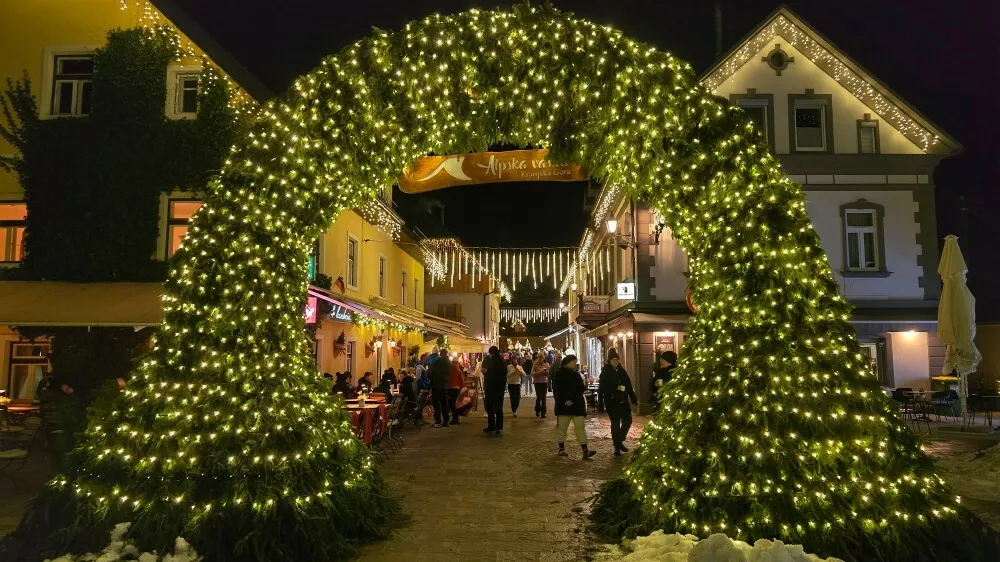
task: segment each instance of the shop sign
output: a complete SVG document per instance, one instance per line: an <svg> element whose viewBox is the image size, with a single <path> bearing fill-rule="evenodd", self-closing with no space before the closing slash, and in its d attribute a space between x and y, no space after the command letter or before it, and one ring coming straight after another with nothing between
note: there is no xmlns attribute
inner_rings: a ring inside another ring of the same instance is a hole
<svg viewBox="0 0 1000 562"><path fill-rule="evenodd" d="M667 332L663 333L658 333L654 334L655 349L658 354L666 351L675 351L675 334L672 332Z"/></svg>
<svg viewBox="0 0 1000 562"><path fill-rule="evenodd" d="M617 284L617 300L631 301L635 300L635 282L624 282Z"/></svg>
<svg viewBox="0 0 1000 562"><path fill-rule="evenodd" d="M333 304L332 307L333 307L330 315L332 319L337 321L344 322L351 322L351 317L350 310L343 306L338 304Z"/></svg>
<svg viewBox="0 0 1000 562"><path fill-rule="evenodd" d="M428 156L417 158L411 167L405 169L398 185L405 194L421 193L453 186L503 182L554 181L581 181L589 178L579 165L551 162L548 149L532 150L518 150L499 152L487 152L442 156Z"/></svg>
<svg viewBox="0 0 1000 562"><path fill-rule="evenodd" d="M309 296L307 300L307 304L304 313L305 324L316 324L317 298L313 296Z"/></svg>
<svg viewBox="0 0 1000 562"><path fill-rule="evenodd" d="M591 296L589 295L582 298L582 314L595 314L608 312L611 298L605 295L597 296Z"/></svg>

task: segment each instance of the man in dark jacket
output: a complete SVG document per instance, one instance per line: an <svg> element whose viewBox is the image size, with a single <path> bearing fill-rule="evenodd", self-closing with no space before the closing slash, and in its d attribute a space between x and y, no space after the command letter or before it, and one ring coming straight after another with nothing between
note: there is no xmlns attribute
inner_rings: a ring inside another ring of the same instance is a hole
<svg viewBox="0 0 1000 562"><path fill-rule="evenodd" d="M334 394L341 394L346 399L351 399L356 397L356 394L350 380L351 376L350 372L340 373L336 373L336 382L331 389Z"/></svg>
<svg viewBox="0 0 1000 562"><path fill-rule="evenodd" d="M503 428L503 400L507 377L506 364L497 347L493 345L489 350L488 356L484 361L484 399L488 422L487 427L483 429L484 433L495 432L496 435L501 435Z"/></svg>
<svg viewBox="0 0 1000 562"><path fill-rule="evenodd" d="M602 369L600 376L598 390L610 419L612 439L615 447L615 456L619 456L623 452L628 452L625 441L632 422L631 406L638 403L629 376L621 365L617 351L613 348L609 353L607 362Z"/></svg>
<svg viewBox="0 0 1000 562"><path fill-rule="evenodd" d="M432 399L435 422L432 427L449 427L449 410L447 394L451 370L451 363L446 350L442 350L439 355L438 359L431 368L430 376Z"/></svg>
<svg viewBox="0 0 1000 562"><path fill-rule="evenodd" d="M659 409L659 389L663 386L672 378L672 373L675 367L677 359L677 354L673 351L665 351L658 355L658 364L654 371L654 376L651 385L651 395L654 406L654 411Z"/></svg>
<svg viewBox="0 0 1000 562"><path fill-rule="evenodd" d="M562 358L560 367L551 380L555 402L554 410L557 418L558 444L558 456L568 456L564 446L569 424L572 420L575 435L582 449L583 460L588 460L597 453L588 449L587 438L585 427L586 403L584 396L586 385L577 369L577 358L573 355L568 355Z"/></svg>

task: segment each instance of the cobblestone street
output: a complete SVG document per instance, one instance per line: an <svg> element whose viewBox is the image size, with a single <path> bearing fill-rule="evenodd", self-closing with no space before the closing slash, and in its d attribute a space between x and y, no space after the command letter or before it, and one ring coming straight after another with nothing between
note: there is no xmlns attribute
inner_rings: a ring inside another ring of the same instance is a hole
<svg viewBox="0 0 1000 562"><path fill-rule="evenodd" d="M534 397L523 398L518 419L511 418L506 405L504 434L499 437L481 432L486 423L482 412L473 412L458 426L407 431L404 437L406 446L383 463L383 472L393 488L403 495L404 507L413 520L399 530L392 539L364 547L361 559L366 562L407 560L420 561L580 561L596 544L586 527L591 498L604 480L619 473L627 457L614 457L607 415L588 416L587 427L591 448L599 452L591 461L581 461L580 450L570 432L567 443L568 457L557 457L555 419L549 397L549 417L543 420L533 416ZM634 445L646 420L637 416L630 434L629 446Z"/></svg>

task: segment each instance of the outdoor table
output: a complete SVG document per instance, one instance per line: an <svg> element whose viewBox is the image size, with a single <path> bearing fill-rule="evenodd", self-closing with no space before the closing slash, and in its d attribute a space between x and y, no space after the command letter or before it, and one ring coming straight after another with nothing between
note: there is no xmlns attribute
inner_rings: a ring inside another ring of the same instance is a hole
<svg viewBox="0 0 1000 562"><path fill-rule="evenodd" d="M40 411L40 406L32 404L18 404L12 403L8 404L6 408L9 413L20 414L26 414L35 413Z"/></svg>
<svg viewBox="0 0 1000 562"><path fill-rule="evenodd" d="M34 404L18 403L10 403L1 408L8 415L9 421L16 421L20 423L27 417L31 415L40 413L40 406Z"/></svg>
<svg viewBox="0 0 1000 562"><path fill-rule="evenodd" d="M363 440L366 445L371 443L373 435L375 413L381 408L385 408L385 403L375 404L371 404L367 403L363 406L356 404L349 404L344 407L351 415L356 434Z"/></svg>
<svg viewBox="0 0 1000 562"><path fill-rule="evenodd" d="M376 399L368 398L365 403L370 403L381 404L385 403L385 399ZM350 405L351 404L359 404L360 400L356 398L350 399L345 399L345 402Z"/></svg>

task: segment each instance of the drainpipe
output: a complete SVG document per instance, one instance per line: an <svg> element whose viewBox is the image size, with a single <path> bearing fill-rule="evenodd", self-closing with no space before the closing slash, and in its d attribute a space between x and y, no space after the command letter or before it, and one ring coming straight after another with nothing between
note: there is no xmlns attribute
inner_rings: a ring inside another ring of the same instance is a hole
<svg viewBox="0 0 1000 562"><path fill-rule="evenodd" d="M495 290L491 290L483 295L483 329L484 339L489 340L488 331L488 317L487 313L488 309L488 300L489 296L493 294L499 292Z"/></svg>

